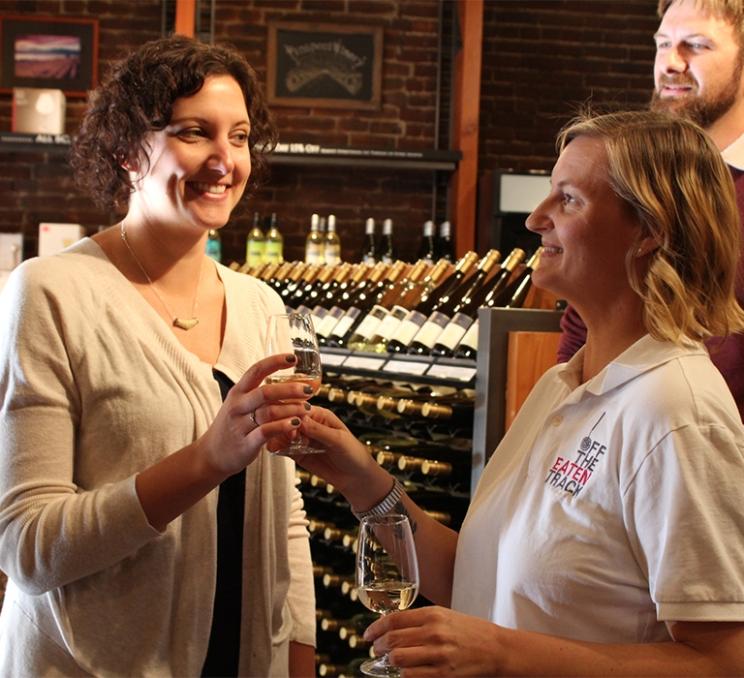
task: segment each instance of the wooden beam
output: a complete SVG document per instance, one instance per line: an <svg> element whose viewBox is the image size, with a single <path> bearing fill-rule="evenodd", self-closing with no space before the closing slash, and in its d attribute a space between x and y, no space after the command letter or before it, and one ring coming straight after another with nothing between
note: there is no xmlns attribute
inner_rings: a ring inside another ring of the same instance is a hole
<svg viewBox="0 0 744 678"><path fill-rule="evenodd" d="M455 237L457 256L461 256L467 251L475 248L476 207L478 172L479 115L480 99L483 22L483 0L458 0L457 5L461 47L454 60L454 78L453 125L452 148L462 151L462 158L450 182L450 220L455 224Z"/></svg>
<svg viewBox="0 0 744 678"><path fill-rule="evenodd" d="M176 8L174 33L190 37L194 37L195 29L195 10L196 0L176 0Z"/></svg>

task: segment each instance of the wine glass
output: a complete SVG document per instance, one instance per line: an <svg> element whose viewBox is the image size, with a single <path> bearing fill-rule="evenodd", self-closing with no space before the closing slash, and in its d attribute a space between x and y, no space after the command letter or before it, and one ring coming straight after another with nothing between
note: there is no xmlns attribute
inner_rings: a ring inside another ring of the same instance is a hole
<svg viewBox="0 0 744 678"><path fill-rule="evenodd" d="M418 565L412 531L407 516L400 514L389 514L381 516L368 516L360 523L356 561L356 582L360 601L371 611L384 615L397 610L404 610L412 604L417 596L419 584ZM389 663L387 653L381 657L364 662L359 669L367 676L399 676L398 668Z"/></svg>
<svg viewBox="0 0 744 678"><path fill-rule="evenodd" d="M301 313L286 313L269 316L266 344L267 355L293 352L296 357L295 365L276 371L267 377L266 383L291 382L301 382L310 386L315 394L319 390L322 376L319 347L310 315ZM286 447L274 453L287 456L296 456L311 453L325 452L325 450L310 447L308 439L298 433Z"/></svg>

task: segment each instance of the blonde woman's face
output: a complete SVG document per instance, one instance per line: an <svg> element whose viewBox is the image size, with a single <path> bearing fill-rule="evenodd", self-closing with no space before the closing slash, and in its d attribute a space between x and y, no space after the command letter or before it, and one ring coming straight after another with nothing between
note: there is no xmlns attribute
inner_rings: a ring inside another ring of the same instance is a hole
<svg viewBox="0 0 744 678"><path fill-rule="evenodd" d="M615 194L608 181L608 160L603 140L580 136L571 141L563 150L552 172L550 193L528 218L526 224L528 229L540 235L544 248L539 267L532 278L538 287L549 290L580 308L609 304L630 290L626 269L626 255L639 239L641 228L630 207Z"/></svg>

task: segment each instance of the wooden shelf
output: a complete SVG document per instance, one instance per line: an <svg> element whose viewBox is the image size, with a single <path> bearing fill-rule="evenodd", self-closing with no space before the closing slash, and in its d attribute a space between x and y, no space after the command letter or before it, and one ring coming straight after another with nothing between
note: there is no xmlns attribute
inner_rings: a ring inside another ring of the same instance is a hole
<svg viewBox="0 0 744 678"><path fill-rule="evenodd" d="M268 156L269 163L277 165L388 168L398 170L429 171L454 171L461 157L460 151L416 150L385 150L332 147L306 143L279 144L274 152ZM24 133L0 132L0 150L7 152L47 152L65 154L69 149L72 138L68 135L30 134Z"/></svg>

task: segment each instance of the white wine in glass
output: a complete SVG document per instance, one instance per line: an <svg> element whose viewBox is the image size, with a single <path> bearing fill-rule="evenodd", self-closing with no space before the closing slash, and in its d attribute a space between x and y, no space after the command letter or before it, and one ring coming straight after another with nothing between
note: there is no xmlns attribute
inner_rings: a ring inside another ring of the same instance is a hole
<svg viewBox="0 0 744 678"><path fill-rule="evenodd" d="M371 516L362 520L359 531L356 561L356 581L359 599L369 610L383 615L410 607L417 595L419 586L418 564L412 532L407 516L400 514L389 514L381 516ZM390 664L387 655L364 662L359 669L365 675L382 677L399 676L398 668Z"/></svg>
<svg viewBox="0 0 744 678"><path fill-rule="evenodd" d="M270 315L269 319L266 343L267 355L293 352L297 359L293 366L274 372L266 378L266 383L299 382L309 385L315 395L320 387L322 376L320 353L310 314L294 313ZM307 438L298 434L286 447L274 453L287 456L295 456L326 451L309 446Z"/></svg>

